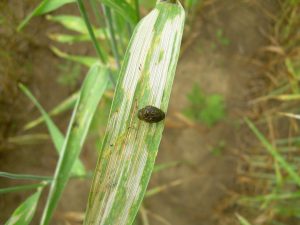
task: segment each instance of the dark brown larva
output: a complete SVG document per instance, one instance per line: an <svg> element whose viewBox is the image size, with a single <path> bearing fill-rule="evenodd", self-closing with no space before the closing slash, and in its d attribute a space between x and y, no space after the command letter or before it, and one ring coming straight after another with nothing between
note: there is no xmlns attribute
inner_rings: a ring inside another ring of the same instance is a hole
<svg viewBox="0 0 300 225"><path fill-rule="evenodd" d="M160 109L156 107L150 105L143 108L138 111L138 117L139 119L149 123L156 123L162 121L165 117L165 113Z"/></svg>

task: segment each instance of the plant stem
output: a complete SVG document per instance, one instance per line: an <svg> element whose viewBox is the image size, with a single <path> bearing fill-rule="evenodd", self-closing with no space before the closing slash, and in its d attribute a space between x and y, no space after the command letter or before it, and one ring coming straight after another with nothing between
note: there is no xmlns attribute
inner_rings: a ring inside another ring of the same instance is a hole
<svg viewBox="0 0 300 225"><path fill-rule="evenodd" d="M106 64L107 62L107 58L103 52L102 51L97 41L92 27L87 15L86 10L82 1L83 0L77 0L78 6L81 14L84 20L87 27L88 31L93 43L97 53L99 57L102 62L102 63Z"/></svg>
<svg viewBox="0 0 300 225"><path fill-rule="evenodd" d="M113 20L110 8L102 4L103 11L105 16L105 20L108 28L109 29L110 37L110 42L113 53L119 70L120 68L120 57L118 51L117 45L116 38L113 25Z"/></svg>
<svg viewBox="0 0 300 225"><path fill-rule="evenodd" d="M103 52L100 47L97 41L92 27L86 12L86 10L82 1L83 0L77 0L77 3L81 14L84 20L87 27L88 31L93 43L95 48L98 55L98 56L103 64L107 65L108 61L107 57ZM114 86L115 86L116 82L112 75L111 71L109 69L109 75L110 79Z"/></svg>
<svg viewBox="0 0 300 225"><path fill-rule="evenodd" d="M135 1L135 6L137 19L139 22L140 17L139 6L139 0L135 0L134 3Z"/></svg>
<svg viewBox="0 0 300 225"><path fill-rule="evenodd" d="M102 25L101 20L102 22L101 15L98 13L100 12L96 9L98 8L97 6L97 2L96 4L95 0L89 0L90 4L91 7L98 23L98 25L102 26L100 25Z"/></svg>

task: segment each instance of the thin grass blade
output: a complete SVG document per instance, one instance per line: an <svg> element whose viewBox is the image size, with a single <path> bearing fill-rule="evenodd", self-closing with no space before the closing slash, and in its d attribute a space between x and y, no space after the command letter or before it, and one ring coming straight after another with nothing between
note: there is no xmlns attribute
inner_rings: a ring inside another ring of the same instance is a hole
<svg viewBox="0 0 300 225"><path fill-rule="evenodd" d="M22 91L34 104L38 109L44 118L48 128L50 134L52 138L54 144L58 152L60 151L64 141L64 137L60 130L58 128L54 123L47 113L40 104L27 87L20 83L19 86L19 87Z"/></svg>
<svg viewBox="0 0 300 225"><path fill-rule="evenodd" d="M292 101L299 100L300 98L300 94L282 94L284 95L273 96L272 98L284 101Z"/></svg>
<svg viewBox="0 0 300 225"><path fill-rule="evenodd" d="M294 118L299 120L300 119L300 115L299 114L289 113L282 113L280 112L278 113L284 116L291 117L289 118Z"/></svg>
<svg viewBox="0 0 300 225"><path fill-rule="evenodd" d="M133 25L135 25L138 21L138 19L137 14L135 10L127 1L123 0L101 0L101 2L114 10L122 16L124 16L122 17Z"/></svg>
<svg viewBox="0 0 300 225"><path fill-rule="evenodd" d="M50 139L49 135L45 133L39 133L35 134L31 134L21 135L17 136L9 137L7 141L10 143L20 145L33 144L37 143L44 142Z"/></svg>
<svg viewBox="0 0 300 225"><path fill-rule="evenodd" d="M132 224L144 196L154 165L164 126L163 122L149 124L140 120L136 117L138 110L148 105L152 105L166 112L169 100L179 53L184 24L184 11L181 5L162 2L157 4L156 8L138 24L128 47L120 73L107 128L97 166L91 190L84 225L120 224Z"/></svg>
<svg viewBox="0 0 300 225"><path fill-rule="evenodd" d="M77 92L73 94L66 99L64 100L48 113L49 116L54 116L59 114L69 109L73 108L77 100L79 93ZM24 130L32 129L34 127L44 122L45 120L43 116L41 116L28 123L24 126Z"/></svg>
<svg viewBox="0 0 300 225"><path fill-rule="evenodd" d="M116 35L115 33L113 19L112 14L110 8L104 5L102 6L105 17L105 21L108 28L109 33L110 37L109 39L111 46L112 51L118 68L119 70L121 66L120 60L120 56L118 50L118 45L116 39Z"/></svg>
<svg viewBox="0 0 300 225"><path fill-rule="evenodd" d="M288 163L281 155L278 151L278 150L273 147L271 143L268 142L268 141L263 135L255 126L250 120L246 119L245 120L246 122L250 128L260 141L262 144L266 149L274 158L279 164L289 175L298 186L300 186L300 177L296 171L294 170L293 166Z"/></svg>
<svg viewBox="0 0 300 225"><path fill-rule="evenodd" d="M5 188L1 188L0 190L0 194L4 194L14 192L19 192L19 191L23 192L27 190L35 189L41 187L42 187L48 184L48 181L47 183L45 182L41 182L43 183L29 184L16 186Z"/></svg>
<svg viewBox="0 0 300 225"><path fill-rule="evenodd" d="M76 35L64 34L53 33L49 34L49 37L53 40L63 43L67 43L71 44L75 42L86 41L90 41L91 39L87 28L85 22L82 17L69 15L59 15L55 16L49 15L46 18L50 21L59 23L60 24L66 28L73 31L80 33ZM106 38L106 29L99 28L99 29L92 27L94 31L96 38L103 40Z"/></svg>
<svg viewBox="0 0 300 225"><path fill-rule="evenodd" d="M77 4L82 17L85 23L86 27L91 39L94 46L97 54L99 58L103 64L107 64L108 60L108 55L106 51L101 47L96 39L95 33L91 23L88 15L84 4L82 0L77 0ZM111 81L114 83L114 80Z"/></svg>
<svg viewBox="0 0 300 225"><path fill-rule="evenodd" d="M50 190L47 201L40 224L43 225L49 224L54 211L57 205L64 188L68 181L70 176L70 171L73 166L75 161L78 157L90 126L91 121L101 98L108 84L108 69L97 63L90 70L82 86L79 97L77 102L70 122L65 140L59 160L56 169L53 181Z"/></svg>
<svg viewBox="0 0 300 225"><path fill-rule="evenodd" d="M49 34L48 35L49 39L50 39L57 42L69 44L73 44L77 42L83 42L90 41L90 36L85 34L77 35L72 35L56 33L51 33Z"/></svg>
<svg viewBox="0 0 300 225"><path fill-rule="evenodd" d="M287 200L298 199L300 198L300 191L296 191L296 192L276 193L274 193L258 196L247 197L241 198L242 201L257 202L264 201L268 200L269 201Z"/></svg>
<svg viewBox="0 0 300 225"><path fill-rule="evenodd" d="M28 23L33 17L45 14L49 12L53 11L58 8L59 8L64 5L70 3L75 2L75 0L43 0L31 13L26 16L24 20L20 23L17 29L19 31L21 31Z"/></svg>
<svg viewBox="0 0 300 225"><path fill-rule="evenodd" d="M71 55L62 51L57 48L53 46L49 48L55 53L53 54L55 54L60 57L71 61L80 63L84 65L89 68L97 62L99 61L99 59L95 57L85 56L75 55Z"/></svg>
<svg viewBox="0 0 300 225"><path fill-rule="evenodd" d="M31 221L36 210L37 205L40 197L41 191L42 193L42 188L38 188L38 190L32 195L25 200L13 213L9 219L5 224L6 225L26 225L30 224Z"/></svg>
<svg viewBox="0 0 300 225"><path fill-rule="evenodd" d="M46 17L49 21L56 22L60 24L66 28L73 31L84 34L88 34L88 31L84 21L81 16L65 15L58 15L54 16L50 15L46 15L48 16Z"/></svg>
<svg viewBox="0 0 300 225"><path fill-rule="evenodd" d="M55 124L50 117L37 100L33 95L28 88L26 88L23 84L19 84L19 87L23 92L34 104L38 109L42 115L44 119L50 134L53 142L58 153L61 154L62 146L63 148L64 139L65 139L63 135L59 129ZM85 173L85 169L83 163L79 160L81 159L76 159L76 160L72 169L72 174L77 175L84 175Z"/></svg>
<svg viewBox="0 0 300 225"><path fill-rule="evenodd" d="M168 162L159 164L156 164L153 170L153 172L157 173L158 172L171 168L178 166L181 162L179 161L172 161Z"/></svg>
<svg viewBox="0 0 300 225"><path fill-rule="evenodd" d="M87 34L72 35L56 33L52 33L48 34L48 36L51 40L56 41L62 43L73 44L77 42L86 42L91 40L89 35ZM97 30L100 32L95 31L95 33L96 37L102 40L104 39L103 34L104 33L100 30Z"/></svg>
<svg viewBox="0 0 300 225"><path fill-rule="evenodd" d="M244 217L236 213L236 217L237 217L241 225L251 225Z"/></svg>
<svg viewBox="0 0 300 225"><path fill-rule="evenodd" d="M9 179L26 180L41 180L39 181L48 180L52 180L52 177L47 176L43 176L27 174L17 174L5 172L0 172L0 177L8 178Z"/></svg>
<svg viewBox="0 0 300 225"><path fill-rule="evenodd" d="M145 197L151 197L155 195L165 191L169 189L170 188L181 185L182 184L187 180L180 179L176 179L178 180L175 180L167 184L161 185L148 190L147 191L145 195Z"/></svg>

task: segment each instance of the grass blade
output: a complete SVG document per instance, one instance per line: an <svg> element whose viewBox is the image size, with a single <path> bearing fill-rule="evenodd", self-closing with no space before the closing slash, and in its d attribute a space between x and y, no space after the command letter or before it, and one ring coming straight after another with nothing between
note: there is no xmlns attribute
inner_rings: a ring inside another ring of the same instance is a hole
<svg viewBox="0 0 300 225"><path fill-rule="evenodd" d="M37 134L30 134L22 135L11 137L8 138L8 143L10 143L19 145L32 144L30 145L41 142L45 142L45 141L50 139L49 135L47 134L39 133Z"/></svg>
<svg viewBox="0 0 300 225"><path fill-rule="evenodd" d="M103 64L106 64L108 61L108 56L100 46L96 38L94 31L90 22L84 5L82 1L83 0L77 0L77 4L80 11L82 17L84 21L88 32L90 36L96 51L99 57L99 58Z"/></svg>
<svg viewBox="0 0 300 225"><path fill-rule="evenodd" d="M33 175L27 174L17 174L5 172L0 172L0 177L4 177L9 179L26 180L41 180L39 181L48 180L52 180L52 177L44 176Z"/></svg>
<svg viewBox="0 0 300 225"><path fill-rule="evenodd" d="M168 162L159 164L156 164L153 170L153 172L157 173L158 172L162 171L166 169L172 168L177 166L182 162L178 161L172 161Z"/></svg>
<svg viewBox="0 0 300 225"><path fill-rule="evenodd" d="M241 225L251 225L244 217L236 213L236 217L237 217Z"/></svg>
<svg viewBox="0 0 300 225"><path fill-rule="evenodd" d="M108 70L97 62L90 70L82 86L79 97L74 110L68 129L67 134L57 166L46 204L40 224L45 225L49 223L65 186L67 183L70 176L70 171L81 150L89 128L90 124L99 102L108 84Z"/></svg>
<svg viewBox="0 0 300 225"><path fill-rule="evenodd" d="M129 3L124 0L101 0L101 2L114 10L122 16L123 16L123 18L129 22L134 26L138 21L138 19L137 14L135 10Z"/></svg>
<svg viewBox="0 0 300 225"><path fill-rule="evenodd" d="M64 140L65 139L63 135L59 129L55 124L50 117L37 100L29 90L23 84L19 84L19 87L23 92L34 104L38 109L42 115L44 119L50 134L53 142L58 153L61 154L61 150L63 146ZM79 159L76 159L76 161L72 169L72 174L79 175L84 175L85 173L85 169L82 163Z"/></svg>
<svg viewBox="0 0 300 225"><path fill-rule="evenodd" d="M65 15L58 15L54 16L50 15L46 15L48 16L46 17L49 21L56 22L60 24L66 28L73 31L84 34L88 34L88 31L84 21L81 16Z"/></svg>
<svg viewBox="0 0 300 225"><path fill-rule="evenodd" d="M13 213L9 219L5 224L6 225L26 225L30 223L32 219L36 209L40 196L42 189L43 188L38 188L38 190L32 195L25 200Z"/></svg>
<svg viewBox="0 0 300 225"><path fill-rule="evenodd" d="M51 40L56 41L62 43L73 44L77 42L86 42L91 40L89 35L87 34L72 35L55 33L52 33L48 34L48 36ZM102 40L104 40L104 34L103 30L99 29L95 31L95 33L96 37Z"/></svg>
<svg viewBox="0 0 300 225"><path fill-rule="evenodd" d="M74 0L43 0L31 13L27 15L25 19L20 23L17 29L19 31L21 31L34 16L38 16L53 11L58 8L66 4L71 3L76 1Z"/></svg>
<svg viewBox="0 0 300 225"><path fill-rule="evenodd" d="M0 194L4 194L14 192L22 191L22 192L27 190L34 189L39 188L37 187L42 187L48 184L49 183L43 182L41 183L40 183L24 185L15 186L6 188L1 188L0 190Z"/></svg>
<svg viewBox="0 0 300 225"><path fill-rule="evenodd" d="M74 31L79 33L80 34L73 35L67 34L51 33L48 35L50 39L63 43L66 43L71 44L75 42L90 41L91 39L88 30L82 17L70 15L59 15L55 16L49 15L46 18L50 21L59 23L67 29ZM91 27L94 31L96 38L103 40L106 38L107 34L107 30L102 28L98 29Z"/></svg>
<svg viewBox="0 0 300 225"><path fill-rule="evenodd" d="M266 201L272 201L276 200L277 201L282 200L286 200L299 199L300 197L300 192L298 191L294 192L278 193L273 193L264 195L249 197L247 197L241 198L241 201L257 202Z"/></svg>
<svg viewBox="0 0 300 225"><path fill-rule="evenodd" d="M81 15L83 18L89 34L96 51L99 58L103 64L108 65L109 61L109 57L107 53L101 48L97 40L93 29L86 11L84 4L82 0L77 0L77 4L80 11ZM113 84L114 87L115 85L115 79L113 76L112 71L109 71L109 75L110 79Z"/></svg>
<svg viewBox="0 0 300 225"><path fill-rule="evenodd" d="M57 115L73 107L74 107L75 104L79 94L76 92L63 101L48 113L49 116L52 116ZM34 127L44 122L44 118L45 117L41 116L28 123L24 126L24 130L32 129Z"/></svg>
<svg viewBox="0 0 300 225"><path fill-rule="evenodd" d="M300 177L294 169L280 154L272 145L272 144L268 142L268 141L263 135L255 126L250 120L246 119L245 120L246 122L250 128L260 141L269 153L273 156L276 161L278 161L279 165L286 171L296 184L300 186Z"/></svg>
<svg viewBox="0 0 300 225"><path fill-rule="evenodd" d="M57 42L69 44L73 44L77 42L85 42L90 41L90 36L85 34L81 35L74 35L62 34L56 33L47 34L49 35L47 36L52 40Z"/></svg>
<svg viewBox="0 0 300 225"><path fill-rule="evenodd" d="M163 2L157 4L156 8L138 24L128 47L120 73L118 83L111 110L108 124L90 193L84 225L116 224L120 225L127 224L132 224L145 193L154 165L164 126L163 122L150 124L139 120L137 116L137 110L151 104L166 112L168 104L179 53L184 23L184 11L181 5Z"/></svg>
<svg viewBox="0 0 300 225"><path fill-rule="evenodd" d="M22 91L34 104L38 109L44 118L47 125L48 129L53 141L56 148L58 152L60 151L64 141L64 137L60 130L58 128L54 123L47 113L40 104L27 87L20 83L19 86L19 87Z"/></svg>
<svg viewBox="0 0 300 225"><path fill-rule="evenodd" d="M169 183L158 186L148 190L147 191L145 195L145 197L151 197L162 192L167 190L172 187L178 186L184 183L185 180L181 179L176 179L178 180L175 180Z"/></svg>
<svg viewBox="0 0 300 225"><path fill-rule="evenodd" d="M71 61L80 63L84 65L89 68L93 65L98 61L99 61L98 58L94 57L85 56L75 55L71 55L67 53L63 52L57 48L53 46L49 48L55 53L53 54L55 54L60 57Z"/></svg>
<svg viewBox="0 0 300 225"><path fill-rule="evenodd" d="M300 94L282 94L284 95L272 96L273 100L274 99L285 101L292 101L299 100L300 98Z"/></svg>
<svg viewBox="0 0 300 225"><path fill-rule="evenodd" d="M105 15L105 19L108 29L110 36L109 40L110 40L111 47L117 66L119 70L121 65L120 60L120 58L117 45L116 37L113 25L113 19L110 8L104 5L103 7L103 11Z"/></svg>
<svg viewBox="0 0 300 225"><path fill-rule="evenodd" d="M300 115L299 114L289 113L282 113L280 112L278 113L284 116L291 117L289 118L294 118L299 120L300 119Z"/></svg>

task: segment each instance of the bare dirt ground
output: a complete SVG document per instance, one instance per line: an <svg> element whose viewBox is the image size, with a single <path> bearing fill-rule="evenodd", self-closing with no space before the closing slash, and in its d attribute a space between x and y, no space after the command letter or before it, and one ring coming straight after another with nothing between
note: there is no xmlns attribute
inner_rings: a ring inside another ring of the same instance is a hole
<svg viewBox="0 0 300 225"><path fill-rule="evenodd" d="M247 145L243 142L247 134L241 122L243 117L251 110L247 103L252 93L259 86L257 82L258 74L251 60L266 42L261 31L269 29L270 23L263 10L275 10L274 1L264 1L264 5L260 6L256 5L254 1L213 1L202 9L195 18L193 29L183 42L183 53L179 61L169 108L167 125L163 137L157 161L159 163L174 161L183 162L179 166L154 174L149 187L154 187L178 180L180 184L145 200L144 206L151 224L160 225L168 224L177 225L198 225L233 224L234 204L228 204L229 193L233 192L239 188L236 178L236 169L238 161L237 152L242 150ZM7 145L6 141L9 136L18 135L22 124L38 115L36 110L31 103L18 92L16 86L19 81L27 83L33 92L46 109L50 109L75 90L67 90L55 82L59 72L54 65L63 62L52 54L48 48L48 43L45 33L55 27L41 18L36 18L26 30L29 37L25 40L20 38L14 39L13 46L5 48L12 56L7 60L13 60L10 69L3 65L5 77L0 74L1 83L6 84L14 90L15 96L13 100L9 101L1 96L1 128L5 125L7 129L1 129L2 145L0 153L0 171L46 175L52 175L57 157L51 142L18 146ZM217 93L224 96L226 105L226 118L211 128L198 124L191 126L181 120L177 116L188 104L186 97L195 83L199 84L205 94ZM65 224L63 217L66 212L84 212L88 195L90 180L72 180L65 191L52 224ZM31 191L0 195L0 224L4 223L12 212ZM96 152L93 145L87 145L81 157L88 169L92 170L95 165ZM23 4L15 4L13 15L19 15L12 19L12 25L28 12L28 6ZM229 45L223 45L215 33L220 29L229 41ZM219 155L215 156L211 150L221 142L225 142L225 146ZM61 128L65 129L69 113L57 119ZM7 187L17 182L0 178L0 187ZM2 46L6 45L14 34L12 30L5 37L6 42L0 42ZM38 209L38 215L33 224L37 224L45 198L43 198ZM4 3L5 9L12 9L12 5L17 2L11 1ZM34 130L41 132L46 132L45 127ZM27 70L23 69L24 63L28 63ZM15 70L17 75L9 77L8 74L14 74ZM0 58L0 66L4 60ZM7 90L4 96L9 96ZM16 66L22 68L17 70Z"/></svg>
<svg viewBox="0 0 300 225"><path fill-rule="evenodd" d="M173 89L169 111L170 119L177 112L183 110L187 105L187 95L195 83L199 84L205 94L217 93L223 95L226 101L226 119L209 129L200 125L193 127L167 128L164 133L160 151L158 157L158 163L170 160L181 160L188 162L188 166L184 165L160 173L154 176L151 182L152 186L181 178L190 179L179 186L170 189L166 192L145 201L151 212L164 218L171 224L183 225L187 224L192 225L227 224L226 220L220 211L225 204L230 192L239 188L236 182L237 152L243 151L245 136L248 136L248 132L241 123L243 117L252 110L248 105L248 100L256 90L257 82L259 75L254 65L250 63L262 46L266 45L266 39L260 34L260 29L267 31L270 24L261 10L255 5L245 1L217 1L217 4L213 4L206 8L201 16L197 18L195 29L196 35L195 40L181 57L178 67ZM231 42L227 47L217 42L216 33L217 29L222 29L225 37ZM222 141L226 143L221 155L215 156L211 150ZM262 6L269 10L274 10L275 5L267 4ZM165 224L152 217L153 221L151 224ZM228 223L234 224L233 220ZM229 211L229 215L234 211Z"/></svg>

